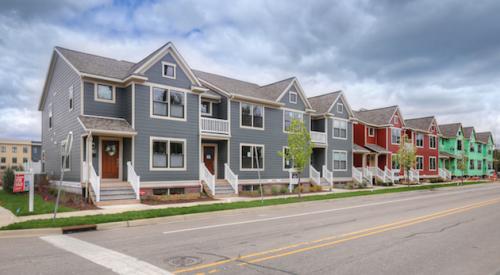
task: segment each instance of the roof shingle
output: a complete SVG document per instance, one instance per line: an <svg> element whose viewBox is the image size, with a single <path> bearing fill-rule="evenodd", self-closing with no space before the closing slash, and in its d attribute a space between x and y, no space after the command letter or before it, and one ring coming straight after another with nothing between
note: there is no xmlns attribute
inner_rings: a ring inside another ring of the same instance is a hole
<svg viewBox="0 0 500 275"><path fill-rule="evenodd" d="M438 126L441 133L444 137L446 137L451 138L456 137L458 130L462 127L461 124L462 123L453 123L451 124L446 124L440 125Z"/></svg>
<svg viewBox="0 0 500 275"><path fill-rule="evenodd" d="M318 114L323 114L328 112L331 106L337 99L340 95L342 91L336 91L334 92L307 98L312 107L316 112Z"/></svg>
<svg viewBox="0 0 500 275"><path fill-rule="evenodd" d="M387 125L391 123L391 118L398 108L398 106L389 106L389 107L367 110L354 111L354 116L358 119L364 122L375 125Z"/></svg>
<svg viewBox="0 0 500 275"><path fill-rule="evenodd" d="M433 117L435 116L428 116L430 117L426 117L407 119L406 118L405 123L407 127L412 129L424 131L428 131L430 128L435 118Z"/></svg>

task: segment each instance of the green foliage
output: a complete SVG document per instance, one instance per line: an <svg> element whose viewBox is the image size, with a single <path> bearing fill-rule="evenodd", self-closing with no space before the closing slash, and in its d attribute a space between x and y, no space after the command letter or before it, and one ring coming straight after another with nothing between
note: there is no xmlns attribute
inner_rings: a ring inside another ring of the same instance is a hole
<svg viewBox="0 0 500 275"><path fill-rule="evenodd" d="M305 126L304 121L293 119L290 127L288 137L288 149L285 154L281 151L277 153L283 158L293 160L294 167L298 173L302 173L309 162L310 157L312 153L313 146L310 135L309 130Z"/></svg>
<svg viewBox="0 0 500 275"><path fill-rule="evenodd" d="M288 192L288 188L286 186L282 186L280 189L280 193L282 194L286 194Z"/></svg>
<svg viewBox="0 0 500 275"><path fill-rule="evenodd" d="M278 187L274 186L271 188L271 193L272 195L276 195L280 194L280 191Z"/></svg>
<svg viewBox="0 0 500 275"><path fill-rule="evenodd" d="M414 167L416 163L416 152L417 150L415 146L409 139L405 133L401 139L401 143L398 151L396 155L392 155L395 160L404 171L406 171L406 175L410 175L409 174L410 169Z"/></svg>
<svg viewBox="0 0 500 275"><path fill-rule="evenodd" d="M15 178L15 174L13 169L9 167L4 171L4 172L2 180L3 187L3 191L4 190L9 193L13 193L13 189Z"/></svg>
<svg viewBox="0 0 500 275"><path fill-rule="evenodd" d="M35 194L34 199L34 212L30 214L28 207L29 194L26 192L17 194L13 194L5 192L4 190L0 190L0 206L1 206L9 210L14 214L18 216L22 216L31 215L52 213L54 209L54 203L51 201L45 201L39 194ZM59 206L58 212L65 212L74 211L75 209L63 206Z"/></svg>

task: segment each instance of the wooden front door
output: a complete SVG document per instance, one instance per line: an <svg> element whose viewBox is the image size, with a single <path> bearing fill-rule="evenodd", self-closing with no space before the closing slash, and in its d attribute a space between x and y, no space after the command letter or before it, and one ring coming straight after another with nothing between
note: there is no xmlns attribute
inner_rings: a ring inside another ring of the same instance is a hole
<svg viewBox="0 0 500 275"><path fill-rule="evenodd" d="M204 145L203 148L203 161L205 165L212 175L216 174L215 173L216 157L216 147L212 145Z"/></svg>
<svg viewBox="0 0 500 275"><path fill-rule="evenodd" d="M113 140L103 140L102 143L101 153L102 169L102 178L113 179L119 179L119 161L120 157L119 146L119 141Z"/></svg>

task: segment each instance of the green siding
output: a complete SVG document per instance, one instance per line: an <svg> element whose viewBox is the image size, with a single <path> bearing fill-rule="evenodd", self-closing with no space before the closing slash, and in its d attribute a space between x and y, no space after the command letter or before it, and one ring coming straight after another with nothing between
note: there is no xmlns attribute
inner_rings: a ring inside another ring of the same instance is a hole
<svg viewBox="0 0 500 275"><path fill-rule="evenodd" d="M457 136L448 138L442 137L439 138L440 142L439 148L440 152L445 152L451 154L455 156L455 158L445 159L439 159L439 167L444 168L451 172L452 176L462 176L462 172L458 168L458 158L461 157L464 152L465 147L463 134L461 130L457 134ZM460 140L463 147L459 151L458 144Z"/></svg>

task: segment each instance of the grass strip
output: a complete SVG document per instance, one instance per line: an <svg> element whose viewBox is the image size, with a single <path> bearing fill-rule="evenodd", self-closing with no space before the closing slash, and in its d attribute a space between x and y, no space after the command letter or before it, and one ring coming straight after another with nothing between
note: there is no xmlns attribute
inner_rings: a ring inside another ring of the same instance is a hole
<svg viewBox="0 0 500 275"><path fill-rule="evenodd" d="M57 218L54 222L52 219L34 220L27 221L11 224L0 228L0 230L11 230L24 229L61 227L79 225L96 224L125 221L182 215L198 213L202 213L227 210L278 205L302 202L336 199L370 195L393 193L422 190L427 190L436 188L451 187L458 186L455 184L447 183L443 184L423 185L372 190L366 190L351 192L325 194L321 195L304 196L301 198L296 197L284 198L267 199L262 202L260 200L252 201L224 203L220 203L205 205L148 210L132 211L122 213L110 214L103 214L77 217ZM486 182L466 182L462 185L471 185L484 183Z"/></svg>
<svg viewBox="0 0 500 275"><path fill-rule="evenodd" d="M0 189L0 206L1 206L11 211L14 215L18 216L22 216L42 214L52 213L54 210L54 203L50 201L46 201L39 195L35 193L34 200L34 212L29 212L28 206L29 194L27 193L18 193L12 194ZM71 208L59 205L58 212L64 212L75 211L76 209Z"/></svg>

